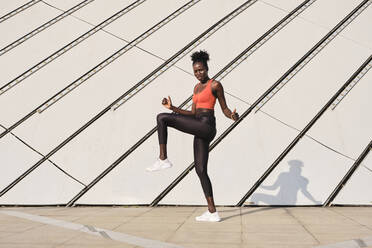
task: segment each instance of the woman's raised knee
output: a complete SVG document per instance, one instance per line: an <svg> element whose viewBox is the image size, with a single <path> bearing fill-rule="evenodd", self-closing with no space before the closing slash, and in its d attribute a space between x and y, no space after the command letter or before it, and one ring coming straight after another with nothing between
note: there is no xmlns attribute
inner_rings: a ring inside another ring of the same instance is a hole
<svg viewBox="0 0 372 248"><path fill-rule="evenodd" d="M165 121L165 120L169 114L167 113L161 113L157 115L157 123L161 123Z"/></svg>

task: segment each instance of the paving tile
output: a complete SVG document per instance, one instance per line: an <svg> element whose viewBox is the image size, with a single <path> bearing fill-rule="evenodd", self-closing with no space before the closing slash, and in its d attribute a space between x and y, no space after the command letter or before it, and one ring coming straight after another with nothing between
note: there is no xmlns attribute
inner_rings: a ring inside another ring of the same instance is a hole
<svg viewBox="0 0 372 248"><path fill-rule="evenodd" d="M322 245L331 244L335 243L342 242L354 239L358 239L372 236L372 234L350 233L324 233L322 234L315 234L315 236L319 241Z"/></svg>
<svg viewBox="0 0 372 248"><path fill-rule="evenodd" d="M361 208L361 212L356 208L308 208L304 207L294 208L254 208L250 207L236 208L217 208L224 221L217 223L196 222L195 217L205 211L206 207L161 207L157 208L141 207L102 207L54 208L6 208L11 211L24 212L45 217L102 228L151 240L178 244L186 248L205 248L210 247L217 248L221 247L232 248L263 248L267 247L284 248L300 248L311 247L323 244L332 244L352 239L372 236L372 229L364 219L369 220L372 215L372 208ZM88 247L121 247L140 248L140 247L73 230L43 224L16 217L0 214L0 248L25 247L81 248Z"/></svg>
<svg viewBox="0 0 372 248"><path fill-rule="evenodd" d="M242 227L243 232L250 233L259 233L263 232L270 233L284 232L289 234L306 232L302 226L298 224L252 224L248 225L244 224Z"/></svg>
<svg viewBox="0 0 372 248"><path fill-rule="evenodd" d="M101 217L92 216L88 216L90 217L85 217L72 221L73 222L79 224L92 226L101 228L106 229L113 230L124 223L130 221L132 217L119 218L111 216L105 217L99 216Z"/></svg>
<svg viewBox="0 0 372 248"><path fill-rule="evenodd" d="M282 244L278 243L274 244L267 243L269 244L253 244L249 243L251 244L243 244L242 243L241 248L312 248L315 246L311 244L297 244L299 243L291 244Z"/></svg>
<svg viewBox="0 0 372 248"><path fill-rule="evenodd" d="M108 239L99 236L95 236L90 234L84 233L80 233L79 235L55 247L58 248L67 248L94 247L105 247L130 248L134 248L135 246L136 245L132 245L121 242Z"/></svg>
<svg viewBox="0 0 372 248"><path fill-rule="evenodd" d="M22 244L6 243L0 243L0 248L53 248L56 246L49 244L50 245L36 244Z"/></svg>
<svg viewBox="0 0 372 248"><path fill-rule="evenodd" d="M106 208L98 207L61 207L59 210L54 212L50 210L43 210L42 207L39 211L37 210L27 211L27 213L38 215L51 216L65 216L78 217L76 218L82 217L96 215L103 211L107 210Z"/></svg>
<svg viewBox="0 0 372 248"><path fill-rule="evenodd" d="M130 230L132 231L123 232L123 233L151 240L163 242L168 242L175 243L169 240L174 235L174 231L164 230L143 231L136 231Z"/></svg>
<svg viewBox="0 0 372 248"><path fill-rule="evenodd" d="M78 232L72 230L46 225L38 228L34 228L28 231L23 232L16 235L9 236L1 239L0 243L28 244L41 245L55 245L60 244L78 235Z"/></svg>
<svg viewBox="0 0 372 248"><path fill-rule="evenodd" d="M263 246L267 245L271 245L271 247L276 247L280 245L284 246L309 245L317 245L318 243L310 234L304 233L291 233L289 234L285 232L266 232L263 229L261 233L243 233L243 243L250 245L259 245Z"/></svg>
<svg viewBox="0 0 372 248"><path fill-rule="evenodd" d="M185 216L170 216L166 217L158 216L140 216L142 217L137 217L132 219L130 222L131 223L136 223L144 225L147 224L152 225L150 224L157 223L162 223L175 224L179 224L184 222L186 218Z"/></svg>
<svg viewBox="0 0 372 248"><path fill-rule="evenodd" d="M214 243L210 244L190 243L181 243L177 244L185 248L242 248L242 245L240 244L228 244L230 243L218 244ZM250 248L252 248L251 246Z"/></svg>
<svg viewBox="0 0 372 248"><path fill-rule="evenodd" d="M17 232L8 232L0 231L0 241L1 243L1 239L12 235L16 235L19 233Z"/></svg>
<svg viewBox="0 0 372 248"><path fill-rule="evenodd" d="M216 223L202 222L198 222L194 220L193 222L186 223L178 230L187 232L189 231L196 230L200 232L236 232L241 233L243 227L239 224L235 224L220 222Z"/></svg>
<svg viewBox="0 0 372 248"><path fill-rule="evenodd" d="M115 216L119 218L130 217L136 217L147 213L153 211L153 209L152 208L144 207L110 207L105 210L105 211L100 212L95 216Z"/></svg>
<svg viewBox="0 0 372 248"><path fill-rule="evenodd" d="M242 240L241 239L241 233L225 232L218 232L214 231L206 232L201 232L197 230L191 230L186 232L177 231L169 240L169 242L174 243L187 243L210 244L240 244Z"/></svg>
<svg viewBox="0 0 372 248"><path fill-rule="evenodd" d="M190 214L194 212L196 208L194 207L154 207L156 208L152 208L150 212L147 214L152 215L158 215L162 216L170 214Z"/></svg>
<svg viewBox="0 0 372 248"><path fill-rule="evenodd" d="M156 240L161 241L166 241L171 237L173 236L179 226L180 225L176 225L162 224L158 225L154 224L155 225L142 225L144 226L136 225L124 225L119 227L114 230L116 232L124 233L132 235L139 237Z"/></svg>
<svg viewBox="0 0 372 248"><path fill-rule="evenodd" d="M333 224L325 225L314 224L312 225L307 225L307 229L313 233L323 233L334 234L341 233L339 234L346 233L360 233L362 234L367 233L365 234L371 233L372 235L372 230L360 225L353 224L353 225L348 224L344 225L331 225Z"/></svg>
<svg viewBox="0 0 372 248"><path fill-rule="evenodd" d="M275 217L271 216L259 216L251 215L249 216L242 216L242 223L245 225L250 225L273 224L280 225L278 224L285 225L298 224L297 220L295 218L288 216L279 216Z"/></svg>
<svg viewBox="0 0 372 248"><path fill-rule="evenodd" d="M5 218L0 221L1 223L0 228L0 232L11 232L20 233L39 227L44 225L44 224L36 222L34 222L20 218L15 217L11 216L8 216L8 218Z"/></svg>
<svg viewBox="0 0 372 248"><path fill-rule="evenodd" d="M327 209L338 214L343 215L346 217L351 219L357 223L368 226L370 228L372 228L372 207L338 207L340 208L338 208L332 207Z"/></svg>

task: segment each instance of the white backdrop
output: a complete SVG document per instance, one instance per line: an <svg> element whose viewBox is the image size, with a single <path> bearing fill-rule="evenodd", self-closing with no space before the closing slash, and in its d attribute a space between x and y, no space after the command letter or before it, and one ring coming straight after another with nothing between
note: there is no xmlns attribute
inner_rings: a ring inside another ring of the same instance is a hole
<svg viewBox="0 0 372 248"><path fill-rule="evenodd" d="M26 176L0 198L0 204L42 205L47 204L66 204L156 125L156 115L167 110L160 105L162 97L170 95L176 106L191 95L196 80L192 73L190 53L199 49L207 50L211 56L209 76L213 76L234 58L300 4L301 0L259 0L217 31L117 110L106 112L82 132L55 152L55 148L106 107L212 25L242 4L244 0L202 0L197 3L58 101L44 112L34 114L0 139L0 191L52 151L53 155ZM213 186L216 204L236 205L263 173L324 105L372 53L372 33L368 32L372 18L371 5L299 72L258 112L249 114L210 154L208 169ZM324 202L372 138L372 118L370 114L372 72L368 72L335 110L327 110L307 134L282 161L245 203L256 205L318 205ZM147 0L27 78L0 96L0 124L7 129L59 91L167 16L189 1L183 0ZM222 80L228 105L241 114L326 34L362 1L317 0ZM151 136L78 200L75 204L149 204L193 162L191 136L170 129L168 155L174 165L172 169L155 173L146 173L145 168L152 164L158 155L157 134ZM123 0L96 0L36 35L0 57L0 88L7 83L76 38L135 1ZM47 0L34 5L0 24L0 49L80 2L76 0L62 1ZM339 204L372 204L371 188L372 162L370 154L333 202ZM161 200L159 204L206 204L197 175L193 170ZM224 117L217 102L216 111L218 138L233 122ZM22 5L24 1L5 0L0 5L0 13L6 13Z"/></svg>

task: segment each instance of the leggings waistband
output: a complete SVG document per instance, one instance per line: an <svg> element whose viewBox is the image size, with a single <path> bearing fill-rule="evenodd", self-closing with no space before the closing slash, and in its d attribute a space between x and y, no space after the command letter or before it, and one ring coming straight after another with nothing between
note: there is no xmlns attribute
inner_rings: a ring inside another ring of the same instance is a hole
<svg viewBox="0 0 372 248"><path fill-rule="evenodd" d="M212 112L207 111L209 112L200 112L195 114L195 116L196 118L205 116L208 117L215 117L214 114L214 112L210 111Z"/></svg>

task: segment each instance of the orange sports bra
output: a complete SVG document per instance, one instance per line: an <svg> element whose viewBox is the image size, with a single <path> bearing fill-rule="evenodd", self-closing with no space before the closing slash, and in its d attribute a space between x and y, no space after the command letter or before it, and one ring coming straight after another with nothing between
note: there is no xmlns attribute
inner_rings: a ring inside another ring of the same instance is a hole
<svg viewBox="0 0 372 248"><path fill-rule="evenodd" d="M214 106L216 101L216 97L213 95L212 90L212 79L210 79L205 87L202 91L198 93L194 93L192 99L194 104L195 102L196 106L196 109L201 108L210 109L214 109Z"/></svg>

